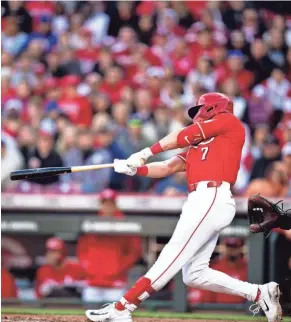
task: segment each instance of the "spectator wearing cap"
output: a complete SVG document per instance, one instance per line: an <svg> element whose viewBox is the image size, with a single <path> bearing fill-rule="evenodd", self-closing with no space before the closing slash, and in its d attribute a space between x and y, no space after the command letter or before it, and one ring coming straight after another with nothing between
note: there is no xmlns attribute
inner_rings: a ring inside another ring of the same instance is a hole
<svg viewBox="0 0 291 322"><path fill-rule="evenodd" d="M149 67L146 72L146 77L144 85L142 85L142 87L148 89L151 93L152 101L152 105L151 109L153 109L160 105L161 101L160 100L161 91L164 85L166 75L165 70L163 67L153 66L154 67Z"/></svg>
<svg viewBox="0 0 291 322"><path fill-rule="evenodd" d="M245 193L246 198L247 197L253 194L260 194L266 197L286 197L288 193L288 179L286 169L281 162L276 161L276 162L271 163L266 167L265 174L264 178L253 179L250 183Z"/></svg>
<svg viewBox="0 0 291 322"><path fill-rule="evenodd" d="M241 51L237 50L233 51L229 51L228 56L227 63L227 67L223 74L218 78L218 84L222 84L226 79L230 78L234 78L237 82L241 93L246 94L250 88L253 83L254 79L252 73L244 69L244 67L245 57Z"/></svg>
<svg viewBox="0 0 291 322"><path fill-rule="evenodd" d="M80 96L77 92L77 86L80 82L80 77L73 75L69 75L64 77L63 77L60 83L63 90L63 94L60 98L57 103L58 109L68 116L68 117L72 123L82 127L87 127L91 125L92 119L92 108L89 101L88 101L87 97Z"/></svg>
<svg viewBox="0 0 291 322"><path fill-rule="evenodd" d="M11 182L9 178L10 178L10 172L21 169L23 166L23 158L15 140L10 136L3 132L1 134L1 187L3 188Z"/></svg>
<svg viewBox="0 0 291 322"><path fill-rule="evenodd" d="M40 124L39 132L37 137L35 149L31 153L28 159L27 164L27 168L32 168L55 167L59 167L63 166L63 162L60 156L57 152L54 145L55 141L54 141L56 130L55 123L50 119L44 119ZM53 177L38 179L28 179L30 182L42 185L49 185L53 184L58 183L60 179L57 175Z"/></svg>
<svg viewBox="0 0 291 322"><path fill-rule="evenodd" d="M275 64L271 61L267 55L267 47L265 43L262 39L256 39L251 43L250 48L250 55L248 60L245 65L246 69L250 71L254 74L254 85L260 83L268 78L275 67Z"/></svg>
<svg viewBox="0 0 291 322"><path fill-rule="evenodd" d="M84 289L83 296L83 301L101 301L99 302L116 301L121 297L127 285L127 276L129 271L133 266L141 257L141 241L138 236L128 235L118 236L105 234L87 234L80 237L77 244L77 255L80 262L86 271L88 278L88 287ZM105 189L99 196L100 205L98 214L103 221L117 222L117 226L119 220L123 220L124 216L118 207L116 200L117 196L114 190L109 189Z"/></svg>
<svg viewBox="0 0 291 322"><path fill-rule="evenodd" d="M137 27L138 40L147 45L151 45L151 41L154 33L156 29L156 18L154 15L154 10L153 5L152 3L142 2L137 7L138 22Z"/></svg>
<svg viewBox="0 0 291 322"><path fill-rule="evenodd" d="M277 139L273 136L268 136L264 141L262 152L262 157L256 160L253 167L250 179L253 180L253 179L262 178L264 177L266 169L269 165L275 161L279 161L281 157L280 153L281 151L278 139Z"/></svg>
<svg viewBox="0 0 291 322"><path fill-rule="evenodd" d="M111 163L112 158L108 150L103 148L96 148L94 145L94 136L91 130L85 128L79 130L77 135L76 146L68 150L63 156L63 161L65 165L69 167L74 166ZM91 171L69 174L62 177L62 182L72 183L79 184L81 192L99 192L109 185L110 180L112 172L112 169L109 168L96 171Z"/></svg>
<svg viewBox="0 0 291 322"><path fill-rule="evenodd" d="M3 51L15 56L19 55L22 51L28 39L28 35L21 31L20 32L17 22L17 18L12 16L6 18L5 21L4 31L2 33L2 41L1 43Z"/></svg>
<svg viewBox="0 0 291 322"><path fill-rule="evenodd" d="M25 50L33 40L42 40L43 42L43 49L46 53L47 52L51 51L55 45L56 45L58 40L56 36L52 31L51 29L52 17L48 15L44 15L39 17L39 21L37 26L36 31L32 32L29 36L27 43L24 47Z"/></svg>
<svg viewBox="0 0 291 322"><path fill-rule="evenodd" d="M55 297L80 297L82 289L86 283L85 280L85 273L80 264L67 258L67 247L62 239L55 237L51 237L46 242L46 263L37 270L36 277L36 286L35 290L38 298Z"/></svg>

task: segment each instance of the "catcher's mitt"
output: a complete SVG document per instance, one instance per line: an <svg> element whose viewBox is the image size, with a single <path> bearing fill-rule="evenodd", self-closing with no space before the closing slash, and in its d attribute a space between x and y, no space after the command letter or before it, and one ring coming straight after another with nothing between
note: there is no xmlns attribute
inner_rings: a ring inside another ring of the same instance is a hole
<svg viewBox="0 0 291 322"><path fill-rule="evenodd" d="M285 211L280 207L278 205L281 201L274 203L264 198L259 195L251 195L248 200L248 213L250 225L249 229L253 233L257 233L264 232L266 238L270 234L272 229L278 227L286 230L291 229L291 213L287 213L290 209Z"/></svg>

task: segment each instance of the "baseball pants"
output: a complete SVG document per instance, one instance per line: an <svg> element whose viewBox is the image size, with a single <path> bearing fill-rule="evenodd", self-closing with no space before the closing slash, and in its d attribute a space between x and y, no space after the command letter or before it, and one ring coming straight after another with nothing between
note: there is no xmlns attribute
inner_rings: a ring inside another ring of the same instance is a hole
<svg viewBox="0 0 291 322"><path fill-rule="evenodd" d="M253 302L257 296L258 285L245 282L235 279L221 272L209 268L209 262L212 254L215 248L220 231L229 225L233 219L236 211L235 202L230 190L230 184L225 182L219 187L207 188L207 181L199 183L197 189L189 194L187 200L182 209L182 213L176 227L172 237L169 242L164 248L156 262L148 272L145 277L151 280L151 286L156 292L162 288L182 269L184 283L189 286L202 289L241 296Z"/></svg>

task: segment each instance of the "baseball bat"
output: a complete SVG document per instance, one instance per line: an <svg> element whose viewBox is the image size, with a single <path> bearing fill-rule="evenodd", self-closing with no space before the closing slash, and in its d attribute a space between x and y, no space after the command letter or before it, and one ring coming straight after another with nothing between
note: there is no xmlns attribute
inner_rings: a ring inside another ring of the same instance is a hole
<svg viewBox="0 0 291 322"><path fill-rule="evenodd" d="M109 164L93 165L84 166L62 167L55 167L41 168L27 169L14 171L10 173L10 179L13 181L25 179L35 179L48 177L55 176L68 173L79 172L93 170L98 170L106 168L110 168L115 167L113 163Z"/></svg>

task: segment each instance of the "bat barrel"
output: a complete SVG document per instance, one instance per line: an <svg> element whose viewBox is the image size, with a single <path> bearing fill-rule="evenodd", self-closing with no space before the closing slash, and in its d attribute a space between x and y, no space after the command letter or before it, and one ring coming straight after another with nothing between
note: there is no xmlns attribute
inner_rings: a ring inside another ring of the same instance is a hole
<svg viewBox="0 0 291 322"><path fill-rule="evenodd" d="M36 179L48 177L55 176L62 174L68 173L72 172L70 167L51 167L49 168L42 168L28 169L15 171L10 173L10 179L13 181L25 179Z"/></svg>

